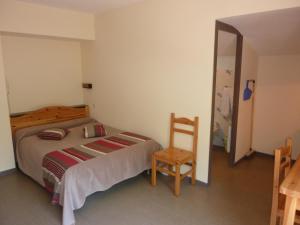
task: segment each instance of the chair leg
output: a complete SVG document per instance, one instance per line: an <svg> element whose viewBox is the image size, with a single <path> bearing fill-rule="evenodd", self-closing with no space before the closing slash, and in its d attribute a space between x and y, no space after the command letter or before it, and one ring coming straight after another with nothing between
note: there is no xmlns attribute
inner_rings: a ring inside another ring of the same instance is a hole
<svg viewBox="0 0 300 225"><path fill-rule="evenodd" d="M180 165L176 164L176 169L175 184L175 195L177 198L180 194Z"/></svg>
<svg viewBox="0 0 300 225"><path fill-rule="evenodd" d="M157 162L156 164L156 159L154 155L152 157L152 186L156 186L157 182L156 171L156 166Z"/></svg>
<svg viewBox="0 0 300 225"><path fill-rule="evenodd" d="M297 199L289 196L287 196L286 199L285 207L284 212L283 220L283 224L290 225L294 224L296 211L297 207Z"/></svg>
<svg viewBox="0 0 300 225"><path fill-rule="evenodd" d="M279 217L279 225L283 225L283 217L281 217L283 216ZM277 224L277 220L276 218L276 223L274 224Z"/></svg>
<svg viewBox="0 0 300 225"><path fill-rule="evenodd" d="M272 203L272 208L271 212L270 225L276 225L277 223L277 205L276 203Z"/></svg>
<svg viewBox="0 0 300 225"><path fill-rule="evenodd" d="M192 162L192 174L191 181L192 185L195 185L196 183L196 162L194 159Z"/></svg>

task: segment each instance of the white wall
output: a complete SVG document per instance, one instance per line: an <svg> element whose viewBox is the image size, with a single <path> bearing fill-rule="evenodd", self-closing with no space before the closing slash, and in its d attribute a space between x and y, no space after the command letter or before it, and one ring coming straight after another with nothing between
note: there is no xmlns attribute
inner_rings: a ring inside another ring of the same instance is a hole
<svg viewBox="0 0 300 225"><path fill-rule="evenodd" d="M225 147L226 151L229 151L230 147L228 144L228 138L229 128L232 121L232 110L230 110L229 114L225 116L221 113L222 108L221 104L222 104L224 88L227 87L227 92L230 91L230 98L232 104L233 94L234 80L236 57L235 57L237 42L237 36L232 33L224 31L218 31L218 51L217 60L216 83L215 108L214 111L214 133L213 144ZM220 138L222 137L221 132L224 134L224 141L220 144Z"/></svg>
<svg viewBox="0 0 300 225"><path fill-rule="evenodd" d="M224 141L221 146L225 147L227 151L230 149L230 145L226 144L226 140L228 141L229 126L231 125L232 120L232 116L231 112L225 117L221 112L221 106L223 95L224 89L226 86L229 91L230 89L230 98L232 104L233 94L235 67L235 56L217 56L217 62L216 85L215 105L214 116L214 131L218 130L218 127L224 134ZM219 145L216 140L216 136L220 136L219 130L216 135L216 133L214 133L214 145ZM236 48L236 46L233 47ZM229 139L230 141L230 136Z"/></svg>
<svg viewBox="0 0 300 225"><path fill-rule="evenodd" d="M94 19L93 14L79 12L32 4L14 0L0 0L0 32L20 34L66 38L88 40L95 40ZM9 121L7 100L5 82L5 76L3 68L2 51L2 46L0 52L1 57L0 62L0 93L2 97L0 101L0 120L1 124L0 133L0 171L12 168L14 164ZM15 72L19 72L16 82L22 81L25 85L30 81L22 77L26 71L28 78L33 78L33 74L29 74L30 71L39 72L40 76L31 81L33 89L37 89L41 90L40 86L34 87L34 85L39 84L43 76L50 71L57 72L57 68L46 71L49 67L49 62L43 70L40 65L36 63L33 68L29 68L20 62L20 56L23 56L25 61L30 63L32 67L34 57L38 62L45 63L45 52L41 53L41 59L35 54L38 53L37 46L29 48L23 45L21 48L26 51L16 55L20 68L13 68L12 59L10 58L6 66L10 75L16 76ZM20 95L18 99L15 96L13 102L19 101L16 105L12 106L13 110L17 111L30 108L32 103L31 99L25 106L23 99L19 100L24 96ZM71 78L77 77L80 66L81 59L74 60L78 55L76 50L71 58L72 63L77 63L74 67L76 71ZM75 102L69 98L75 91L73 85L70 90L69 88L61 94L66 94L68 99L67 103ZM59 105L58 99L53 99L41 92L36 96L38 100L42 97L51 101ZM65 52L60 55L61 52L52 53L52 49L46 48L51 54L51 61L56 54L60 60L62 56L68 56ZM47 89L49 85L53 88L53 84L49 78L45 79L43 88ZM77 94L76 104L82 102L82 90ZM62 90L61 86L65 86L66 79L60 78L64 83L58 83L57 90ZM16 46L9 46L15 50L9 51L8 56L17 52ZM24 89L18 90L13 93L23 94ZM37 41L37 45L42 46L41 41ZM78 42L73 49L78 49ZM70 67L67 67L67 72L71 72ZM23 43L26 41L17 41L16 43ZM64 59L60 62L70 62ZM54 64L58 65L55 57ZM59 43L54 48L57 50ZM42 104L35 101L34 104ZM70 47L71 44L65 44ZM7 42L6 36L4 41ZM60 65L60 69L64 66ZM23 72L21 68L25 69ZM30 95L34 94L32 91ZM33 52L34 55L30 56ZM44 100L43 104L46 104ZM66 104L64 101L62 104Z"/></svg>
<svg viewBox="0 0 300 225"><path fill-rule="evenodd" d="M229 115L228 117L224 117L220 111L219 111L221 106L222 96L224 88L225 87L230 88L228 89L232 91L230 96L232 100L233 95L234 77L234 68L230 67L230 65L225 66L225 64L223 61L224 58L227 59L230 57L218 57L216 80L216 86L215 107L215 129L216 127L216 123L220 123L224 125L225 126L221 126L224 130L225 134L227 134L229 124L231 123L231 116ZM232 63L233 61L235 65L235 57L231 55ZM219 64L223 64L224 68L220 67L219 68ZM232 71L230 72L230 74L228 70Z"/></svg>
<svg viewBox="0 0 300 225"><path fill-rule="evenodd" d="M194 0L185 1L179 0L151 0L114 10L96 17L96 42L83 44L84 80L93 82L94 86L93 90L86 92L86 100L92 107L94 103L95 108L91 113L99 120L117 127L143 133L154 138L166 146L168 142L170 112L175 112L184 116L191 116L198 115L200 118L197 179L206 182L208 178L209 146L211 111L214 43L215 19L238 15L288 7L300 6L299 0L259 0L245 1L227 0L204 1Z"/></svg>
<svg viewBox="0 0 300 225"><path fill-rule="evenodd" d="M94 29L94 17L92 14L67 10L24 2L13 0L0 0L0 31L28 34L42 35L60 37L81 39L88 40L95 40Z"/></svg>
<svg viewBox="0 0 300 225"><path fill-rule="evenodd" d="M11 169L15 167L14 160L11 132L9 120L8 101L7 103L6 90L4 72L3 60L2 53L2 42L1 40L2 38L0 34L0 97L0 125L1 123L0 130L0 172Z"/></svg>
<svg viewBox="0 0 300 225"><path fill-rule="evenodd" d="M259 64L257 88L254 123L253 149L257 151L269 154L273 154L275 148L283 145L286 137L291 136L294 140L293 157L295 158L300 152L300 62L300 55L282 55L278 56L263 56L259 57Z"/></svg>
<svg viewBox="0 0 300 225"><path fill-rule="evenodd" d="M243 98L244 89L246 88L246 80L256 80L258 71L258 56L256 52L249 44L246 38L244 38L243 43L242 63L241 72L240 98L239 102L238 119L236 146L235 162L236 162L246 155L250 150L252 141L251 139L253 119L252 107L253 105L253 99L251 98L250 100L244 101ZM250 89L253 89L253 86L249 85Z"/></svg>
<svg viewBox="0 0 300 225"><path fill-rule="evenodd" d="M81 55L80 42L64 39L54 39L29 36L3 35L2 37L5 72L7 83L9 104L11 113L21 112L34 110L44 106L55 105L79 105L84 103L83 99L82 78Z"/></svg>
<svg viewBox="0 0 300 225"><path fill-rule="evenodd" d="M217 69L224 70L230 70L234 75L235 67L235 56L218 56L217 59Z"/></svg>

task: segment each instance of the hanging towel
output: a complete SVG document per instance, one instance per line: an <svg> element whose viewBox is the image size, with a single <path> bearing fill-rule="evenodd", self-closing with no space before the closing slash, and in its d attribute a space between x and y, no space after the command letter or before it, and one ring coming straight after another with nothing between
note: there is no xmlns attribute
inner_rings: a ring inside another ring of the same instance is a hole
<svg viewBox="0 0 300 225"><path fill-rule="evenodd" d="M232 108L231 110L232 104L232 88L228 87L224 87L222 92L222 96L220 104L220 110L221 114L225 117L229 117L231 114Z"/></svg>
<svg viewBox="0 0 300 225"><path fill-rule="evenodd" d="M243 98L244 101L246 101L250 99L251 99L252 93L253 91L249 88L249 84L250 80L247 80L246 83L246 87L244 91Z"/></svg>

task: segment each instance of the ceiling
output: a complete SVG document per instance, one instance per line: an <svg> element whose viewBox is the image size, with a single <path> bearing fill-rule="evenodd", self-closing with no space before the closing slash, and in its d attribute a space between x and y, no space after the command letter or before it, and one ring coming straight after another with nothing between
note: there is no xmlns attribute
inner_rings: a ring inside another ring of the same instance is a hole
<svg viewBox="0 0 300 225"><path fill-rule="evenodd" d="M102 12L109 9L114 8L122 7L123 6L134 3L144 1L142 0L17 0L25 2L39 4L60 8L69 9L73 10L89 12L93 13Z"/></svg>
<svg viewBox="0 0 300 225"><path fill-rule="evenodd" d="M300 54L300 7L288 9L266 12L254 14L232 17L223 19L220 20L233 26L240 31L243 35L258 53L260 55L270 55L293 54Z"/></svg>

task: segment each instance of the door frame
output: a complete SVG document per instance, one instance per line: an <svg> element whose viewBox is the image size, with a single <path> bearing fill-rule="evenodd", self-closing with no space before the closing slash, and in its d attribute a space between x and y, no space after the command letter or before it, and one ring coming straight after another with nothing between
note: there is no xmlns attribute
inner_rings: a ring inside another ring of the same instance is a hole
<svg viewBox="0 0 300 225"><path fill-rule="evenodd" d="M213 87L212 96L211 119L210 141L209 158L209 168L208 183L210 183L211 176L212 154L213 143L214 121L215 116L214 113L215 107L216 85L217 66L218 46L218 31L224 31L238 35L237 36L236 59L235 66L234 83L233 106L232 119L231 138L231 142L229 156L229 165L234 167L235 163L236 141L237 133L238 117L239 101L240 93L241 71L242 60L243 42L243 37L241 33L237 29L230 25L217 20L216 19L215 28L215 34L214 53L213 76Z"/></svg>

